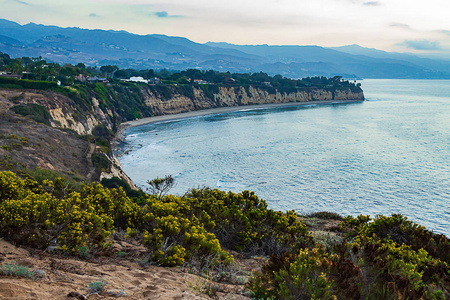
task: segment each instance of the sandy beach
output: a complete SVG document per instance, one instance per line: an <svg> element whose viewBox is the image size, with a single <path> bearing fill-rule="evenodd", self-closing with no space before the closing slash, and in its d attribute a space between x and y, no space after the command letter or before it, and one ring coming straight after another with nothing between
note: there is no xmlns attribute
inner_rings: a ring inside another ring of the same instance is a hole
<svg viewBox="0 0 450 300"><path fill-rule="evenodd" d="M128 128L154 123L172 121L196 117L209 115L220 114L238 111L247 110L251 110L268 109L282 107L287 107L311 105L332 104L355 103L361 102L365 100L332 100L330 101L317 101L297 102L293 102L272 104L250 105L241 106L223 107L192 111L176 114L163 115L151 117L144 118L126 122L120 124L119 129L117 133L117 137L121 136L124 130Z"/></svg>

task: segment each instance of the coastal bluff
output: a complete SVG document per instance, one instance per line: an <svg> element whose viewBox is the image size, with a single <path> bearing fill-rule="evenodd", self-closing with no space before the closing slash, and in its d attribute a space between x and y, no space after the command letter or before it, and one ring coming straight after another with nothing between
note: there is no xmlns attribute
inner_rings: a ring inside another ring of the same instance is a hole
<svg viewBox="0 0 450 300"><path fill-rule="evenodd" d="M168 87L167 88L163 93L159 87L142 88L142 92L146 105L150 108L154 115L159 115L174 114L198 110L214 108L251 105L270 104L292 103L314 101L327 101L364 100L364 92L360 89L352 89L348 88L332 90L320 88L313 88L302 90L288 91L284 91L276 89L265 89L252 86L224 87L216 87L212 93L210 89L198 87L193 87L191 93L186 93L186 90L175 87ZM167 89L169 89L169 93L170 97L167 97Z"/></svg>
<svg viewBox="0 0 450 300"><path fill-rule="evenodd" d="M14 132L19 139L28 140L28 145L21 145L22 151L8 151L13 147L19 147L6 138L1 146L0 153L15 165L30 169L40 168L62 173L70 177L76 176L82 180L96 180L120 178L134 188L133 183L122 170L120 164L111 151L111 144L120 129L122 124L137 120L142 121L146 118L192 112L205 113L213 113L213 109L231 109L236 107L274 104L305 103L359 101L364 100L364 93L358 85L350 84L344 87L339 80L332 85L324 84L320 87L276 87L262 85L194 84L164 84L152 85L116 82L75 85L71 87L57 87L55 82L45 84L20 80L10 81L6 84L14 84L14 88L0 87L0 111L5 115L3 127L5 137ZM48 144L45 148L39 140L42 131L50 132L45 135ZM54 145L60 145L62 151L53 151ZM67 163L78 158L82 163Z"/></svg>

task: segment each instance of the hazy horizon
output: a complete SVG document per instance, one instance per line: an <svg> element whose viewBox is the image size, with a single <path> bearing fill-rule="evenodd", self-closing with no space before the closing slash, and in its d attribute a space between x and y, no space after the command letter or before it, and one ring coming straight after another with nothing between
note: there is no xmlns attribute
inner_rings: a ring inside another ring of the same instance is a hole
<svg viewBox="0 0 450 300"><path fill-rule="evenodd" d="M185 37L198 43L215 42L224 42L242 45L266 44L271 45L316 45L326 47L336 47L355 44L365 47L394 52L406 52L444 56L450 58L450 20L446 15L448 3L441 0L429 0L426 4L421 1L389 0L335 0L299 1L288 0L238 1L232 0L228 2L196 0L187 2L179 0L163 2L152 0L98 0L94 1L80 0L73 3L48 0L0 0L1 8L0 17L23 25L31 22L37 24L109 30L123 30L137 34L160 34Z"/></svg>

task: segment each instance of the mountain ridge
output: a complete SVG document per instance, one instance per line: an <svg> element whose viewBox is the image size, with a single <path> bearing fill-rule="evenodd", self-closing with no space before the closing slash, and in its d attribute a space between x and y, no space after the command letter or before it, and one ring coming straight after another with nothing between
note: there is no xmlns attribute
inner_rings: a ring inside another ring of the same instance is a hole
<svg viewBox="0 0 450 300"><path fill-rule="evenodd" d="M419 79L450 79L450 62L419 57L408 54L391 53L354 45L330 48L313 45L304 46L288 45L237 45L226 43L197 43L186 38L159 34L138 35L124 31L93 29L85 29L77 27L64 28L30 23L23 25L0 18L0 51L15 57L30 56L41 56L47 60L62 63L75 63L82 62L90 66L116 65L122 68L144 69L148 68L180 70L191 68L236 72L266 72L272 75L278 74L292 78L298 78L314 76L342 76L346 78L396 78Z"/></svg>

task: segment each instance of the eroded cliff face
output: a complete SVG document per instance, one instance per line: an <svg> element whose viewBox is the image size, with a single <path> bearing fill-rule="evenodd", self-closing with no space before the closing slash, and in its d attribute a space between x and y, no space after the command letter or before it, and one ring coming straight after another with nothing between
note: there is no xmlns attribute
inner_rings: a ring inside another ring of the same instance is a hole
<svg viewBox="0 0 450 300"><path fill-rule="evenodd" d="M289 93L282 93L278 92L270 93L266 90L255 88L251 86L247 88L242 87L222 87L218 88L218 92L213 94L213 98L208 97L202 89L198 88L193 88L193 93L194 97L188 97L179 93L174 88L174 93L172 97L168 99L164 99L164 97L148 89L144 90L143 94L146 105L149 106L155 115L173 114L190 111L210 108L236 106L246 105L284 103L297 102L320 101L345 100L364 100L364 96L363 92L353 92L349 89L343 90L330 91L323 89L313 89L309 91L300 91Z"/></svg>
<svg viewBox="0 0 450 300"><path fill-rule="evenodd" d="M59 97L64 97L63 101L55 102L49 105L48 103L43 104L49 111L51 118L50 122L53 127L59 127L73 130L81 135L91 134L94 127L100 124L104 125L109 129L113 129L111 117L113 114L111 110L105 109L105 112L100 108L98 100L93 96L91 100L93 105L89 110L80 114L74 106L69 103L73 100L59 95Z"/></svg>
<svg viewBox="0 0 450 300"><path fill-rule="evenodd" d="M15 106L37 104L46 108L50 115L48 122L52 128L32 121L19 115L5 118L5 122L10 119L15 118L20 121L2 124L5 130L9 127L17 126L13 132L27 138L31 142L36 140L34 147L22 147L20 151L0 153L11 156L30 169L37 167L65 173L74 174L84 180L98 180L92 176L94 172L92 163L90 162L92 153L97 150L94 144L58 129L70 129L81 135L91 134L95 125L104 124L107 128L112 129L112 112L107 109L102 110L97 99L91 98L92 106L86 106L85 111L79 111L73 100L56 92L27 90L9 90L1 89L0 94L0 111L5 117L14 114L10 109ZM120 169L120 165L111 154L105 157L111 162L109 170L102 172L100 178L109 178L116 176L125 180L135 187L126 174ZM37 142L36 135L41 135L45 131L45 135L40 138L41 142ZM30 152L25 159L26 150Z"/></svg>
<svg viewBox="0 0 450 300"><path fill-rule="evenodd" d="M103 179L110 179L114 177L120 178L124 180L132 189L137 190L138 188L135 184L121 168L121 165L119 161L116 157L112 156L108 156L109 161L110 159L111 165L109 171L105 172L101 172L100 177L100 181Z"/></svg>
<svg viewBox="0 0 450 300"><path fill-rule="evenodd" d="M58 107L60 108L48 109L50 114L52 118L50 121L52 127L59 127L73 130L81 135L91 134L94 127L99 124L98 120L96 119L94 115L90 115L84 116L84 120L80 121L74 119L74 114L69 112L64 112L64 108Z"/></svg>
<svg viewBox="0 0 450 300"><path fill-rule="evenodd" d="M174 114L191 111L211 108L247 105L316 101L349 100L364 100L363 92L353 92L349 89L331 91L323 89L315 89L286 93L278 92L274 88L272 92L251 86L247 87L217 87L214 93L206 93L202 88L192 87L192 93L188 95L182 94L183 89L173 86L164 87L170 91L170 97L158 93L150 88L140 88L142 100L148 108L149 106L152 115ZM46 92L44 93L26 93L18 97L21 103L37 103L47 108L51 116L50 122L52 126L71 129L81 135L90 134L96 125L103 124L109 129L113 129L113 117L116 113L110 109L100 106L99 101L95 97L91 98L92 106L82 112L77 111L76 106L71 99L54 92Z"/></svg>
<svg viewBox="0 0 450 300"><path fill-rule="evenodd" d="M121 169L120 164L111 153L105 153L101 146L76 137L76 136L57 129L70 129L81 135L92 134L95 127L101 124L112 131L122 121L126 121L140 115L145 117L186 112L211 108L263 104L316 101L349 100L364 100L363 92L353 92L349 89L334 90L318 89L302 90L291 92L280 92L273 88L256 88L251 86L229 87L207 86L194 87L190 86L162 86L145 86L135 87L121 86L121 91L113 90L118 86L109 86L100 93L94 89L88 90L83 97L73 97L73 99L53 91L21 90L1 90L0 97L0 105L9 115L13 116L12 107L19 105L37 104L45 107L50 116L47 115L46 124L50 124L54 129L50 130L43 124L33 123L27 119L28 123L33 124L41 131L45 128L55 136L47 142L50 149L65 139L65 145L58 146L54 151L63 151L71 154L71 158L78 158L82 163L81 168L74 168L79 176L88 180L117 177L121 178L128 182L130 186L135 187L129 178ZM69 173L69 167L73 167L75 163L71 160L68 167L64 167L64 161L69 161L67 156L62 155L60 160L49 164L42 160L37 153L33 157L36 166ZM92 157L93 153L102 154L109 162L109 167L100 171L93 166ZM33 161L29 161L29 167L33 167ZM25 136L26 128L22 128ZM25 127L19 123L15 125Z"/></svg>
<svg viewBox="0 0 450 300"><path fill-rule="evenodd" d="M92 129L102 121L103 121L111 128L110 123L105 116L105 113L98 108L98 101L96 106L94 105L91 110L82 112L78 111L74 102L69 98L55 92L24 90L2 90L2 96L10 101L10 106L32 104L38 104L46 108L50 114L49 122L52 127L58 128L71 129L81 135L92 133Z"/></svg>

